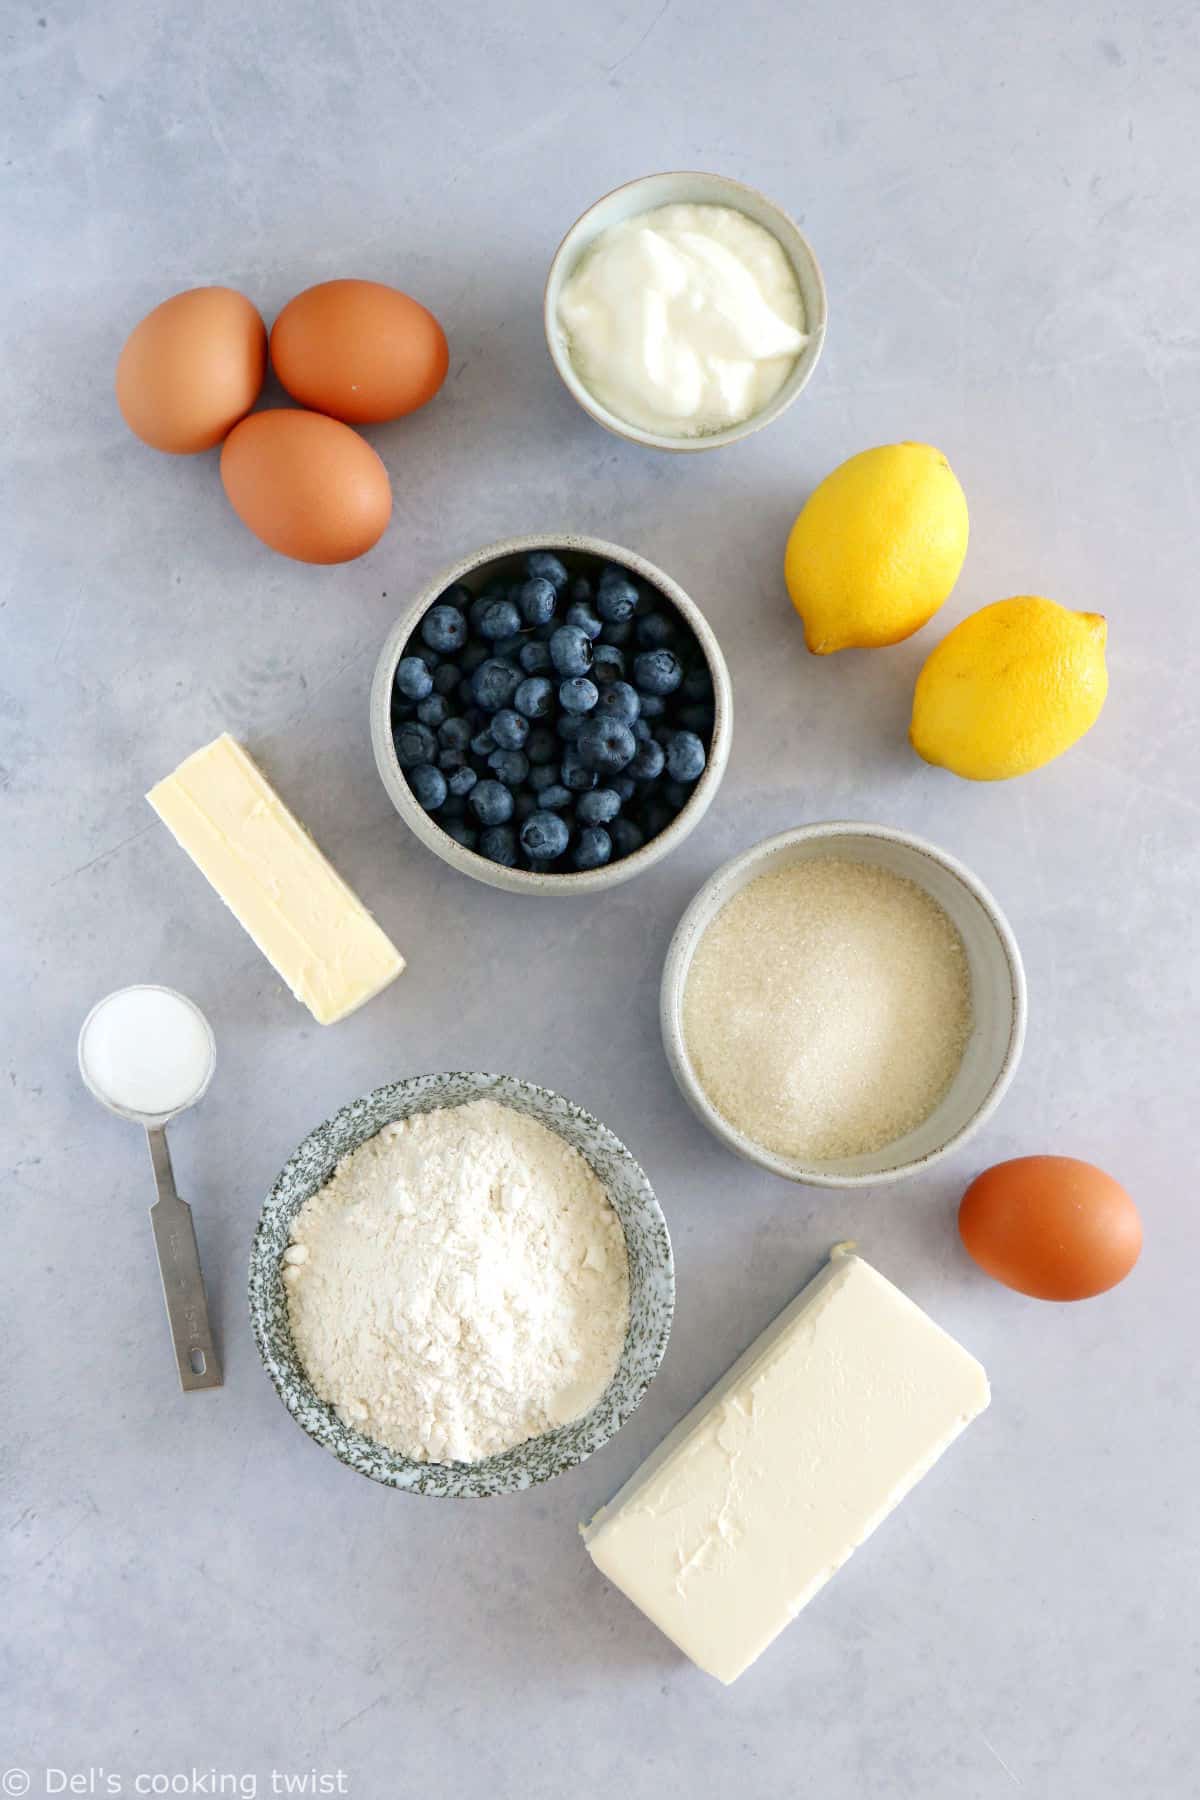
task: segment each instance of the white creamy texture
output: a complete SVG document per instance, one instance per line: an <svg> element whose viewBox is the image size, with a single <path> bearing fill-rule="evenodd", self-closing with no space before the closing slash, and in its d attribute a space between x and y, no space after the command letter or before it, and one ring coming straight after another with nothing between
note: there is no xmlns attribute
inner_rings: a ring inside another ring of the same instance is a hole
<svg viewBox="0 0 1200 1800"><path fill-rule="evenodd" d="M741 212L720 206L679 204L662 207L613 226L599 236L561 292L557 319L574 366L587 387L614 415L659 435L698 436L737 424L761 410L784 383L805 343L803 302L792 267L775 236Z"/></svg>
<svg viewBox="0 0 1200 1800"><path fill-rule="evenodd" d="M475 1462L580 1416L599 1399L618 1365L628 1322L628 1272L623 1230L599 1180L581 1155L536 1120L490 1100L421 1114L387 1127L340 1162L332 1179L298 1213L284 1258L290 1320L297 1351L318 1393L355 1429L417 1460Z"/></svg>
<svg viewBox="0 0 1200 1800"><path fill-rule="evenodd" d="M990 1400L987 1378L980 1364L893 1285L857 1256L838 1250L822 1272L683 1421L584 1533L595 1564L702 1669L728 1684L744 1672L890 1512Z"/></svg>
<svg viewBox="0 0 1200 1800"><path fill-rule="evenodd" d="M148 1116L162 1117L185 1107L204 1088L212 1065L212 1044L202 1016L188 1000L170 991L153 987L132 987L115 992L99 1005L86 1025L80 1049L81 1062L94 1089L117 1107Z"/></svg>

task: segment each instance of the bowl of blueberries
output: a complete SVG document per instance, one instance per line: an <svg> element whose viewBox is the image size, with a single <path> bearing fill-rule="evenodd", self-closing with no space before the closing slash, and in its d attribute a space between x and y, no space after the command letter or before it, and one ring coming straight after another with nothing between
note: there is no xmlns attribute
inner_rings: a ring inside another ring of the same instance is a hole
<svg viewBox="0 0 1200 1800"><path fill-rule="evenodd" d="M732 733L732 689L722 653L702 613L676 582L638 554L601 540L574 536L531 536L501 541L460 560L426 588L390 633L376 668L371 699L371 735L380 776L401 817L427 846L452 866L493 887L544 895L589 892L626 881L671 853L705 815L725 771Z"/></svg>

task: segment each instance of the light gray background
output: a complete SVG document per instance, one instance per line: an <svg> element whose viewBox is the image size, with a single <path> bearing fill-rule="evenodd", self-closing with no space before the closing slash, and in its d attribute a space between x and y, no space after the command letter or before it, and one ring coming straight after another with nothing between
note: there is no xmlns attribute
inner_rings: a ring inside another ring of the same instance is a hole
<svg viewBox="0 0 1200 1800"><path fill-rule="evenodd" d="M1187 1110L1195 1089L1197 506L1200 394L1194 182L1200 44L1192 6L705 5L687 0L510 9L472 4L7 0L2 30L5 385L3 708L5 945L4 1696L0 1765L119 1773L238 1772L341 1770L357 1796L759 1796L1181 1800L1197 1791L1197 1195ZM645 1163L668 1215L678 1257L679 1311L665 1367L638 1415L594 1461L534 1494L481 1504L410 1500L358 1479L302 1437L257 1364L243 1293L257 1207L298 1138L346 1099L386 1079L443 1066L506 1069L565 1090L607 1120ZM919 830L973 865L1008 910L1028 962L1032 1015L1023 1067L997 1119L965 1154L910 1186L841 1199L755 1174L710 1141L675 1094L656 1036L656 981L671 929L693 891L722 859L776 828L841 815ZM690 589L722 638L739 698L733 757L716 807L682 851L635 885L587 903L527 904L463 880L415 845L392 813L369 756L366 697L376 650L405 599L449 558L500 535L561 525L645 551ZM994 1407L756 1669L728 1693L698 1674L588 1564L575 1530L842 1238L849 1237L985 1361ZM214 458L167 459L129 437L111 400L112 365L132 323L174 290L217 280L245 289L269 319L294 291L339 274L394 281L434 308L452 340L452 375L425 414L371 433L394 478L395 521L367 559L339 570L307 569L267 553L226 508ZM561 391L541 342L540 285L558 237L587 203L627 177L668 166L713 168L757 183L801 219L823 262L832 302L829 349L788 418L740 448L687 459L641 452L601 433ZM329 1032L312 1025L146 809L144 789L223 727L241 735L411 960L402 982ZM970 496L973 540L961 582L937 623L899 649L810 659L780 580L785 532L813 483L852 451L906 436L942 446ZM1031 590L1110 617L1112 696L1098 728L1060 763L1008 786L970 786L920 764L904 738L915 670L946 627L983 602ZM181 1189L193 1200L228 1381L219 1394L176 1392L146 1217L150 1172L138 1136L94 1107L73 1072L77 1026L103 992L133 980L179 985L214 1021L220 1071L205 1105L172 1132ZM953 1211L967 1178L993 1160L1036 1150L1082 1154L1125 1180L1145 1213L1146 1254L1124 1288L1076 1308L1035 1304L987 1282L959 1249Z"/></svg>

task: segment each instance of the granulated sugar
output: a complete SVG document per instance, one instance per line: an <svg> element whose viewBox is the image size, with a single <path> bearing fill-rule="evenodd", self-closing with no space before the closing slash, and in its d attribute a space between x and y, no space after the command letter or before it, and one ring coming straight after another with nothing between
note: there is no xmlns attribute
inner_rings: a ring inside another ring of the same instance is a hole
<svg viewBox="0 0 1200 1800"><path fill-rule="evenodd" d="M969 973L962 939L944 911L919 885L872 864L824 856L798 862L756 878L729 901L703 935L692 960L683 1002L684 1041L697 1076L714 1107L743 1134L776 1154L800 1160L824 1160L873 1152L922 1123L945 1093L960 1063L971 1026Z"/></svg>

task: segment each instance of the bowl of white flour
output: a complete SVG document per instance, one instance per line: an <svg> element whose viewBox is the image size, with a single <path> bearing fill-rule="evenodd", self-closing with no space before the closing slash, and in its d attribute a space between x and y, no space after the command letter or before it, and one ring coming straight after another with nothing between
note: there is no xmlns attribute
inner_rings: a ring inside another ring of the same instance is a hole
<svg viewBox="0 0 1200 1800"><path fill-rule="evenodd" d="M267 1371L287 1409L307 1433L350 1467L393 1488L442 1497L483 1497L526 1489L578 1464L607 1441L639 1404L664 1355L674 1306L674 1262L665 1221L646 1176L629 1151L605 1126L566 1097L506 1075L440 1072L395 1082L354 1101L308 1135L288 1162L264 1205L251 1256L249 1296L254 1334Z"/></svg>

